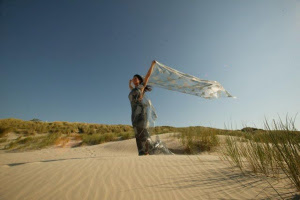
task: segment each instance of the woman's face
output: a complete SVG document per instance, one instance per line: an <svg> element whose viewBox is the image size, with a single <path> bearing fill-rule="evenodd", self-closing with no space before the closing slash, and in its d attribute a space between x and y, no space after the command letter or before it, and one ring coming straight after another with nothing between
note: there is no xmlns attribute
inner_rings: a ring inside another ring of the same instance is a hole
<svg viewBox="0 0 300 200"><path fill-rule="evenodd" d="M136 77L134 76L132 80L135 86L138 86L140 84L140 80Z"/></svg>

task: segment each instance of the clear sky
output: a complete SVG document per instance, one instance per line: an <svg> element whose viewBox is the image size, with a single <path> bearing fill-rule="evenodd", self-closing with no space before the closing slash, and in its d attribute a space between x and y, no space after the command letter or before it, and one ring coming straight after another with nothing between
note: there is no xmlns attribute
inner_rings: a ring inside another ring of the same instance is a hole
<svg viewBox="0 0 300 200"><path fill-rule="evenodd" d="M227 98L208 100L195 96L154 87L152 91L147 94L154 106L158 116L156 125L183 126L204 126L224 128L224 124L233 128L241 128L246 125L263 128L263 118L272 119L284 118L287 114L293 118L300 110L300 0L251 0L247 1L227 0L176 0L97 1L61 0L42 1L36 0L21 1L13 0L1 0L0 11L0 89L1 95L0 118L16 118L27 120L38 118L44 121L61 121L109 124L131 124L131 109L128 97L129 91L128 83L135 73L145 75L154 59L170 67L203 79L219 81L237 99ZM296 119L296 126L300 130L300 112Z"/></svg>

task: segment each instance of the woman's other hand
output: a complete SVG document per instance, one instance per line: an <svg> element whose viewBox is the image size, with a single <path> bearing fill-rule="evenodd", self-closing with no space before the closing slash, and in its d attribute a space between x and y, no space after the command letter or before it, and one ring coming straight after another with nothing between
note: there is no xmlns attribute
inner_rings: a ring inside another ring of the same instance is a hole
<svg viewBox="0 0 300 200"><path fill-rule="evenodd" d="M129 81L129 87L132 91L133 87L132 84L131 86L132 80L131 78Z"/></svg>

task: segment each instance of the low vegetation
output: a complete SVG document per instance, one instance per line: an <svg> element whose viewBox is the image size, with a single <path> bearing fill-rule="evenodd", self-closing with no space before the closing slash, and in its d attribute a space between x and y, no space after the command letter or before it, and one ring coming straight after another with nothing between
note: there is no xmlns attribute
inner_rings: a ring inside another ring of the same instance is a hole
<svg viewBox="0 0 300 200"><path fill-rule="evenodd" d="M134 138L134 131L131 125L110 125L90 123L70 122L57 121L55 122L42 122L41 120L35 119L28 121L11 118L0 120L0 144L8 141L7 137L8 133L12 132L18 137L3 147L7 150L21 150L38 149L60 143L66 143L69 141L68 137L77 137L77 139L82 141L80 145L93 145L111 141L122 140ZM174 131L176 128L168 126L161 126L151 129L151 134L160 134Z"/></svg>
<svg viewBox="0 0 300 200"><path fill-rule="evenodd" d="M220 145L220 143L219 139L216 135L221 132L217 129L202 127L187 127L185 128L178 128L178 130L176 130L180 133L175 135L180 140L184 147L184 152L187 154L194 154L205 151L210 151L214 149L216 147Z"/></svg>
<svg viewBox="0 0 300 200"><path fill-rule="evenodd" d="M59 133L52 133L54 134L49 134L45 136L41 136L33 137L34 136L22 137L20 136L16 139L12 141L7 145L3 148L5 149L24 150L39 149L52 145L56 142L57 139L61 137L61 134Z"/></svg>

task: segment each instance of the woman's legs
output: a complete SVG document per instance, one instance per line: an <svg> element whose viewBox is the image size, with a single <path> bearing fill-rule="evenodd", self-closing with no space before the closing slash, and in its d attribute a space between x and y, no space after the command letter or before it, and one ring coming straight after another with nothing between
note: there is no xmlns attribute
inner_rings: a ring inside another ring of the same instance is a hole
<svg viewBox="0 0 300 200"><path fill-rule="evenodd" d="M149 154L150 144L150 136L148 130L146 128L138 127L134 127L135 134L136 140L136 142L138 150L139 155L145 155Z"/></svg>

